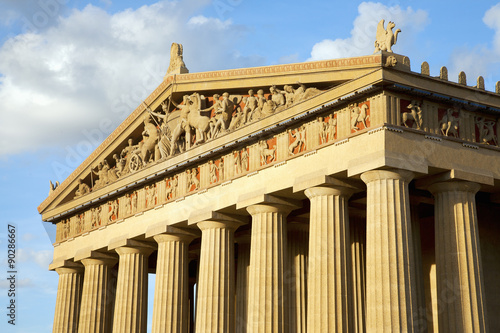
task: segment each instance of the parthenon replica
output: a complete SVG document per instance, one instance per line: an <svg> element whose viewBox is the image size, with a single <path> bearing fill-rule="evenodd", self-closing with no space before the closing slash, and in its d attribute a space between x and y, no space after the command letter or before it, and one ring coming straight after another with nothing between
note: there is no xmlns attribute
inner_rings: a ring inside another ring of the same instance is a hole
<svg viewBox="0 0 500 333"><path fill-rule="evenodd" d="M483 77L470 85L462 71L457 81L449 80L446 67L432 76L425 61L418 72L412 71L409 57L392 52L394 23L381 21L374 54L359 57L190 74L184 62L182 45L173 43L169 68L163 81L130 115L72 174L51 192L38 208L44 222L55 224L57 232L51 268L59 277L53 332L147 332L147 311L152 311L152 333L193 332L294 332L500 332L500 245L500 145L500 83L494 92L485 90ZM148 309L148 288L154 288L154 308ZM155 286L148 286L148 274L155 274Z"/></svg>

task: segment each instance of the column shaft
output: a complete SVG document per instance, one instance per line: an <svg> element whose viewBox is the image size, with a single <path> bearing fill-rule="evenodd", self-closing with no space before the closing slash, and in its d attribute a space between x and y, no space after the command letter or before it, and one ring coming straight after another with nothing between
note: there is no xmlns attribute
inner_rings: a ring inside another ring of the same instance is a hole
<svg viewBox="0 0 500 333"><path fill-rule="evenodd" d="M158 243L158 253L154 301L152 331L154 333L187 333L189 324L188 274L188 245L192 237L174 234L161 234L153 237Z"/></svg>
<svg viewBox="0 0 500 333"><path fill-rule="evenodd" d="M116 263L116 261L89 258L81 260L85 268L79 323L79 332L83 332L87 333L94 332L101 332L105 333L110 331L109 326L110 305L111 301L110 296L110 292L108 288L110 265Z"/></svg>
<svg viewBox="0 0 500 333"><path fill-rule="evenodd" d="M353 287L353 327L354 327L353 331L357 333L362 333L366 332L366 268L366 256L365 252L366 244L366 225L365 218L358 218L354 217L350 219L350 233L351 249L352 265Z"/></svg>
<svg viewBox="0 0 500 333"><path fill-rule="evenodd" d="M289 316L290 332L305 333L307 328L306 324L307 314L307 272L309 241L309 224L297 222L288 223L288 244L289 274L288 284L289 294Z"/></svg>
<svg viewBox="0 0 500 333"><path fill-rule="evenodd" d="M230 333L234 332L234 305L235 301L234 294L235 289L234 266L234 231L237 227L229 223L210 221L198 222L199 227L202 231L202 236L200 258L199 276L197 294L195 331L198 333L206 332L213 333Z"/></svg>
<svg viewBox="0 0 500 333"><path fill-rule="evenodd" d="M486 332L488 327L485 307L484 288L478 230L475 195L481 186L477 184L467 182L453 181L454 182L433 184L429 189L434 195L435 199L436 267L438 303L438 318L439 332Z"/></svg>
<svg viewBox="0 0 500 333"><path fill-rule="evenodd" d="M288 313L287 304L288 292L285 288L284 276L286 259L287 229L285 218L288 212L274 206L262 204L247 207L248 212L252 215L251 248L250 261L248 315L247 332L272 332L277 333L288 332Z"/></svg>
<svg viewBox="0 0 500 333"><path fill-rule="evenodd" d="M339 189L328 187L315 187L306 189L305 193L311 201L309 248L307 326L309 332L352 332L353 327L352 278L348 210L347 203L350 193Z"/></svg>
<svg viewBox="0 0 500 333"><path fill-rule="evenodd" d="M119 256L119 267L116 291L116 295L113 324L113 333L139 333L146 332L147 328L147 304L148 282L148 257L151 252L151 249L129 247L126 246L115 249Z"/></svg>
<svg viewBox="0 0 500 333"><path fill-rule="evenodd" d="M236 306L235 329L236 333L245 333L247 324L248 298L248 280L249 276L250 254L250 242L249 241L238 243L238 254L236 284Z"/></svg>
<svg viewBox="0 0 500 333"><path fill-rule="evenodd" d="M74 268L63 267L55 269L59 275L59 279L57 296L53 329L53 333L65 333L69 332L73 333L78 331L78 323L80 307L82 281L83 273L81 268Z"/></svg>
<svg viewBox="0 0 500 333"><path fill-rule="evenodd" d="M416 315L417 300L413 256L413 245L412 230L410 220L410 209L408 185L413 176L411 172L400 170L394 171L376 170L363 173L360 177L367 185L366 275L367 305L366 332L414 332L419 331L418 322L414 320Z"/></svg>

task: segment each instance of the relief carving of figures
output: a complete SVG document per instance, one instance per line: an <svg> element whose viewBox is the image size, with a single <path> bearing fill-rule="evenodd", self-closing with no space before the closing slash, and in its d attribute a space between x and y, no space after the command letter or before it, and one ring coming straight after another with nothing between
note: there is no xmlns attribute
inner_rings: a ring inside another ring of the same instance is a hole
<svg viewBox="0 0 500 333"><path fill-rule="evenodd" d="M396 44L398 33L402 31L399 29L396 30L394 34L393 29L395 27L395 23L390 21L387 26L387 29L384 28L385 21L383 18L378 24L377 28L375 45L375 49L374 53L381 51L393 52L391 48Z"/></svg>
<svg viewBox="0 0 500 333"><path fill-rule="evenodd" d="M224 133L228 130L232 120L232 116L235 109L241 101L242 96L231 96L226 91L222 96L223 99L220 102L217 109L215 109L215 114L216 122L211 137L213 138L218 136L219 134Z"/></svg>
<svg viewBox="0 0 500 333"><path fill-rule="evenodd" d="M448 136L450 134L456 138L458 138L459 118L460 117L456 117L452 114L456 111L452 108L448 108L445 115L444 114L442 118L440 121L440 126L441 132L444 136Z"/></svg>
<svg viewBox="0 0 500 333"><path fill-rule="evenodd" d="M108 212L108 221L111 222L112 222L113 218L113 216L115 216L115 220L118 216L118 204L117 200L113 200L108 202L109 211Z"/></svg>
<svg viewBox="0 0 500 333"><path fill-rule="evenodd" d="M242 149L241 152L241 162L242 170L244 171L248 171L249 165L249 158L247 149Z"/></svg>
<svg viewBox="0 0 500 333"><path fill-rule="evenodd" d="M117 169L116 167L112 168L111 169L107 161L108 160L104 160L103 163L103 168L107 170L108 174L108 182L110 183L115 181L119 178L117 173Z"/></svg>
<svg viewBox="0 0 500 333"><path fill-rule="evenodd" d="M62 222L63 224L63 238L65 239L70 237L70 219L66 219Z"/></svg>
<svg viewBox="0 0 500 333"><path fill-rule="evenodd" d="M276 144L273 148L269 148L268 145L267 141L263 140L259 142L259 148L261 163L261 165L265 165L268 164L268 157L270 157L269 163L275 160L276 156Z"/></svg>
<svg viewBox="0 0 500 333"><path fill-rule="evenodd" d="M199 189L200 183L197 177L198 173L198 172L197 168L194 168L191 170L188 169L186 172L187 178L187 190L188 192L193 191L195 191ZM193 185L195 187L192 189Z"/></svg>
<svg viewBox="0 0 500 333"><path fill-rule="evenodd" d="M261 88L257 92L256 101L257 99L257 106L255 110L249 115L250 121L256 121L262 118L262 111L267 100L265 97L264 92Z"/></svg>
<svg viewBox="0 0 500 333"><path fill-rule="evenodd" d="M300 88L295 89L290 85L285 85L283 92L275 87L273 88L278 92L284 94L286 98L286 105L285 103L286 108L290 107L295 104L302 101L312 97L320 93L320 91L316 88L306 88L304 84L297 82Z"/></svg>
<svg viewBox="0 0 500 333"><path fill-rule="evenodd" d="M78 214L76 218L76 234L78 234L82 232L82 227L84 222L83 219L83 214Z"/></svg>
<svg viewBox="0 0 500 333"><path fill-rule="evenodd" d="M224 159L222 158L221 157L218 168L219 176L219 180L222 181L223 181L225 177L224 176Z"/></svg>
<svg viewBox="0 0 500 333"><path fill-rule="evenodd" d="M212 184L217 182L218 181L217 172L217 167L215 163L211 160L209 162L209 169L210 183Z"/></svg>
<svg viewBox="0 0 500 333"><path fill-rule="evenodd" d="M323 144L327 142L328 128L329 126L327 122L325 122L323 117L319 117L317 118L319 129L320 144Z"/></svg>
<svg viewBox="0 0 500 333"><path fill-rule="evenodd" d="M335 118L333 113L329 116L328 125L328 139L329 141L333 141L335 138L337 122L337 119Z"/></svg>
<svg viewBox="0 0 500 333"><path fill-rule="evenodd" d="M254 111L258 106L258 101L256 97L254 96L254 92L252 89L248 91L249 96L244 98L243 100L245 104L243 108L243 112L242 117L243 115L242 125L243 125L250 121L251 118Z"/></svg>
<svg viewBox="0 0 500 333"><path fill-rule="evenodd" d="M99 207L93 208L91 210L91 225L92 227L96 227L101 225L101 206L97 206Z"/></svg>
<svg viewBox="0 0 500 333"><path fill-rule="evenodd" d="M144 129L142 133L143 139L140 151L141 160L141 164L139 168L145 166L149 161L152 157L154 160L154 152L157 140L158 140L158 131L155 125L151 122L151 118L149 114L144 117Z"/></svg>
<svg viewBox="0 0 500 333"><path fill-rule="evenodd" d="M305 145L306 141L305 134L306 134L305 125L303 125L296 129L295 133L292 133L291 128L287 131L289 132L291 137L296 139L289 145L289 146L288 150L290 155L295 155L294 150L298 147L297 153L299 153Z"/></svg>
<svg viewBox="0 0 500 333"><path fill-rule="evenodd" d="M147 201L145 206L147 207L151 207L155 205L156 203L156 186L157 185L153 184L150 186L146 186L145 191L146 189L146 193Z"/></svg>
<svg viewBox="0 0 500 333"><path fill-rule="evenodd" d="M132 213L132 206L131 208L132 202L131 197L129 193L128 192L125 196L124 200L125 212L126 217Z"/></svg>
<svg viewBox="0 0 500 333"><path fill-rule="evenodd" d="M367 114L368 106L367 104L363 104L360 108L357 104L350 104L349 107L351 115L351 129L355 131L359 130L358 123L362 123L364 126L364 128L368 128L366 122L369 117Z"/></svg>
<svg viewBox="0 0 500 333"><path fill-rule="evenodd" d="M84 195L90 192L90 187L85 183L84 183L82 179L78 179L78 187L75 193L74 199L75 198L76 198Z"/></svg>
<svg viewBox="0 0 500 333"><path fill-rule="evenodd" d="M138 145L133 145L133 139L129 138L131 139L128 139L128 146L123 149L122 150L120 154L120 161L125 161L123 166L123 168L120 173L120 177L129 173L130 171L129 165L131 160L132 154L138 147Z"/></svg>
<svg viewBox="0 0 500 333"><path fill-rule="evenodd" d="M126 174L125 173L124 171L126 163L126 159L121 157L120 158L118 154L113 154L113 158L115 161L115 173L118 179L119 178Z"/></svg>
<svg viewBox="0 0 500 333"><path fill-rule="evenodd" d="M172 198L176 197L177 186L178 182L178 177L177 175L174 177L167 178L167 184L165 198L166 196L166 200L172 199Z"/></svg>
<svg viewBox="0 0 500 333"><path fill-rule="evenodd" d="M236 151L234 156L234 160L235 174L237 175L241 173L242 172L241 159L239 151Z"/></svg>
<svg viewBox="0 0 500 333"><path fill-rule="evenodd" d="M132 213L136 213L137 212L138 204L138 193L136 190L133 194L132 199Z"/></svg>
<svg viewBox="0 0 500 333"><path fill-rule="evenodd" d="M188 119L188 117L190 110L190 106L191 102L188 95L183 95L183 104L177 104L174 100L170 100L174 106L180 110L179 122L174 129L172 133L172 140L171 142L172 146L170 152L170 156L174 156L173 155L177 148L181 153L186 149L189 149L191 144L191 131ZM185 134L185 145L177 141Z"/></svg>
<svg viewBox="0 0 500 333"><path fill-rule="evenodd" d="M495 121L490 120L488 121L483 117L477 117L476 120L476 124L479 130L479 142L489 145L492 140L494 144L498 146L498 141L497 136L496 136L494 131Z"/></svg>
<svg viewBox="0 0 500 333"><path fill-rule="evenodd" d="M406 127L411 127L408 125L408 121L412 122L411 128L415 128L420 130L423 123L422 112L422 110L419 104L414 100L412 100L410 104L406 107L411 111L409 112L402 112L401 114L402 120L402 124Z"/></svg>
<svg viewBox="0 0 500 333"><path fill-rule="evenodd" d="M98 170L96 173L96 171L92 169L93 174L97 175L98 179L95 180L94 185L94 189L98 189L104 187L109 182L108 175L108 169L104 169L102 161L97 165Z"/></svg>
<svg viewBox="0 0 500 333"><path fill-rule="evenodd" d="M276 108L275 112L279 112L284 109L286 108L286 103L285 98L283 93L279 92L277 88L274 85L270 87L271 99L274 103Z"/></svg>
<svg viewBox="0 0 500 333"><path fill-rule="evenodd" d="M171 140L172 134L170 129L167 123L168 119L168 107L166 103L162 101L162 109L165 114L161 114L153 111L149 108L147 108L148 112L158 118L160 123L160 136L158 144L161 156L161 160L165 159L170 155L171 145Z"/></svg>

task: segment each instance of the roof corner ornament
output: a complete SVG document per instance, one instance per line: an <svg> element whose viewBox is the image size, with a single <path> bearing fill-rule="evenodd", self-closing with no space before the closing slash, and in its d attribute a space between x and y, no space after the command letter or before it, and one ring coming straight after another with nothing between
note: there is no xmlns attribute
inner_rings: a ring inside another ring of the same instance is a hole
<svg viewBox="0 0 500 333"><path fill-rule="evenodd" d="M172 74L178 74L189 73L189 71L186 66L183 60L183 48L182 44L174 43L173 42L171 46L170 57L170 63L167 71L167 75Z"/></svg>
<svg viewBox="0 0 500 333"><path fill-rule="evenodd" d="M388 23L387 28L384 28L385 21L383 18L378 24L377 28L375 45L375 49L374 53L381 51L393 52L391 47L396 44L397 40L397 34L402 31L399 29L396 30L395 33L392 31L395 26L395 23L391 21Z"/></svg>

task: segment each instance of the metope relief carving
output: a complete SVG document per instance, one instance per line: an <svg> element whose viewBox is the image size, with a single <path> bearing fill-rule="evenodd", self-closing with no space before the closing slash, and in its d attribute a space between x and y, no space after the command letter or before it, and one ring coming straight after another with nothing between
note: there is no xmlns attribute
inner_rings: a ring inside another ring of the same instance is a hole
<svg viewBox="0 0 500 333"><path fill-rule="evenodd" d="M458 139L459 133L459 111L449 107L446 111L439 109L439 113L442 114L439 123L440 130L442 135L447 136L452 136Z"/></svg>
<svg viewBox="0 0 500 333"><path fill-rule="evenodd" d="M260 158L260 165L266 165L276 160L276 138L271 139L267 141L268 140L261 140L259 143L258 147Z"/></svg>
<svg viewBox="0 0 500 333"><path fill-rule="evenodd" d="M302 125L295 130L291 130L291 129L288 130L290 143L289 148L288 146L289 155L294 155L299 153L305 150L306 144L306 129L305 125Z"/></svg>
<svg viewBox="0 0 500 333"><path fill-rule="evenodd" d="M365 129L369 127L369 102L365 102L360 104L354 103L349 104L348 107L350 113L351 125L351 134L359 130Z"/></svg>
<svg viewBox="0 0 500 333"><path fill-rule="evenodd" d="M198 168L193 168L190 170L191 169L186 170L187 190L187 192L197 191L200 187L199 170Z"/></svg>
<svg viewBox="0 0 500 333"><path fill-rule="evenodd" d="M422 129L423 122L423 118L421 104L414 100L410 102L401 99L401 125L410 128L415 128L419 130ZM407 111L403 111L406 109Z"/></svg>
<svg viewBox="0 0 500 333"><path fill-rule="evenodd" d="M495 120L489 119L484 118L486 117L475 117L475 122L477 129L478 142L489 145L493 144L494 145L498 146L498 140L497 135L495 132L496 123Z"/></svg>

